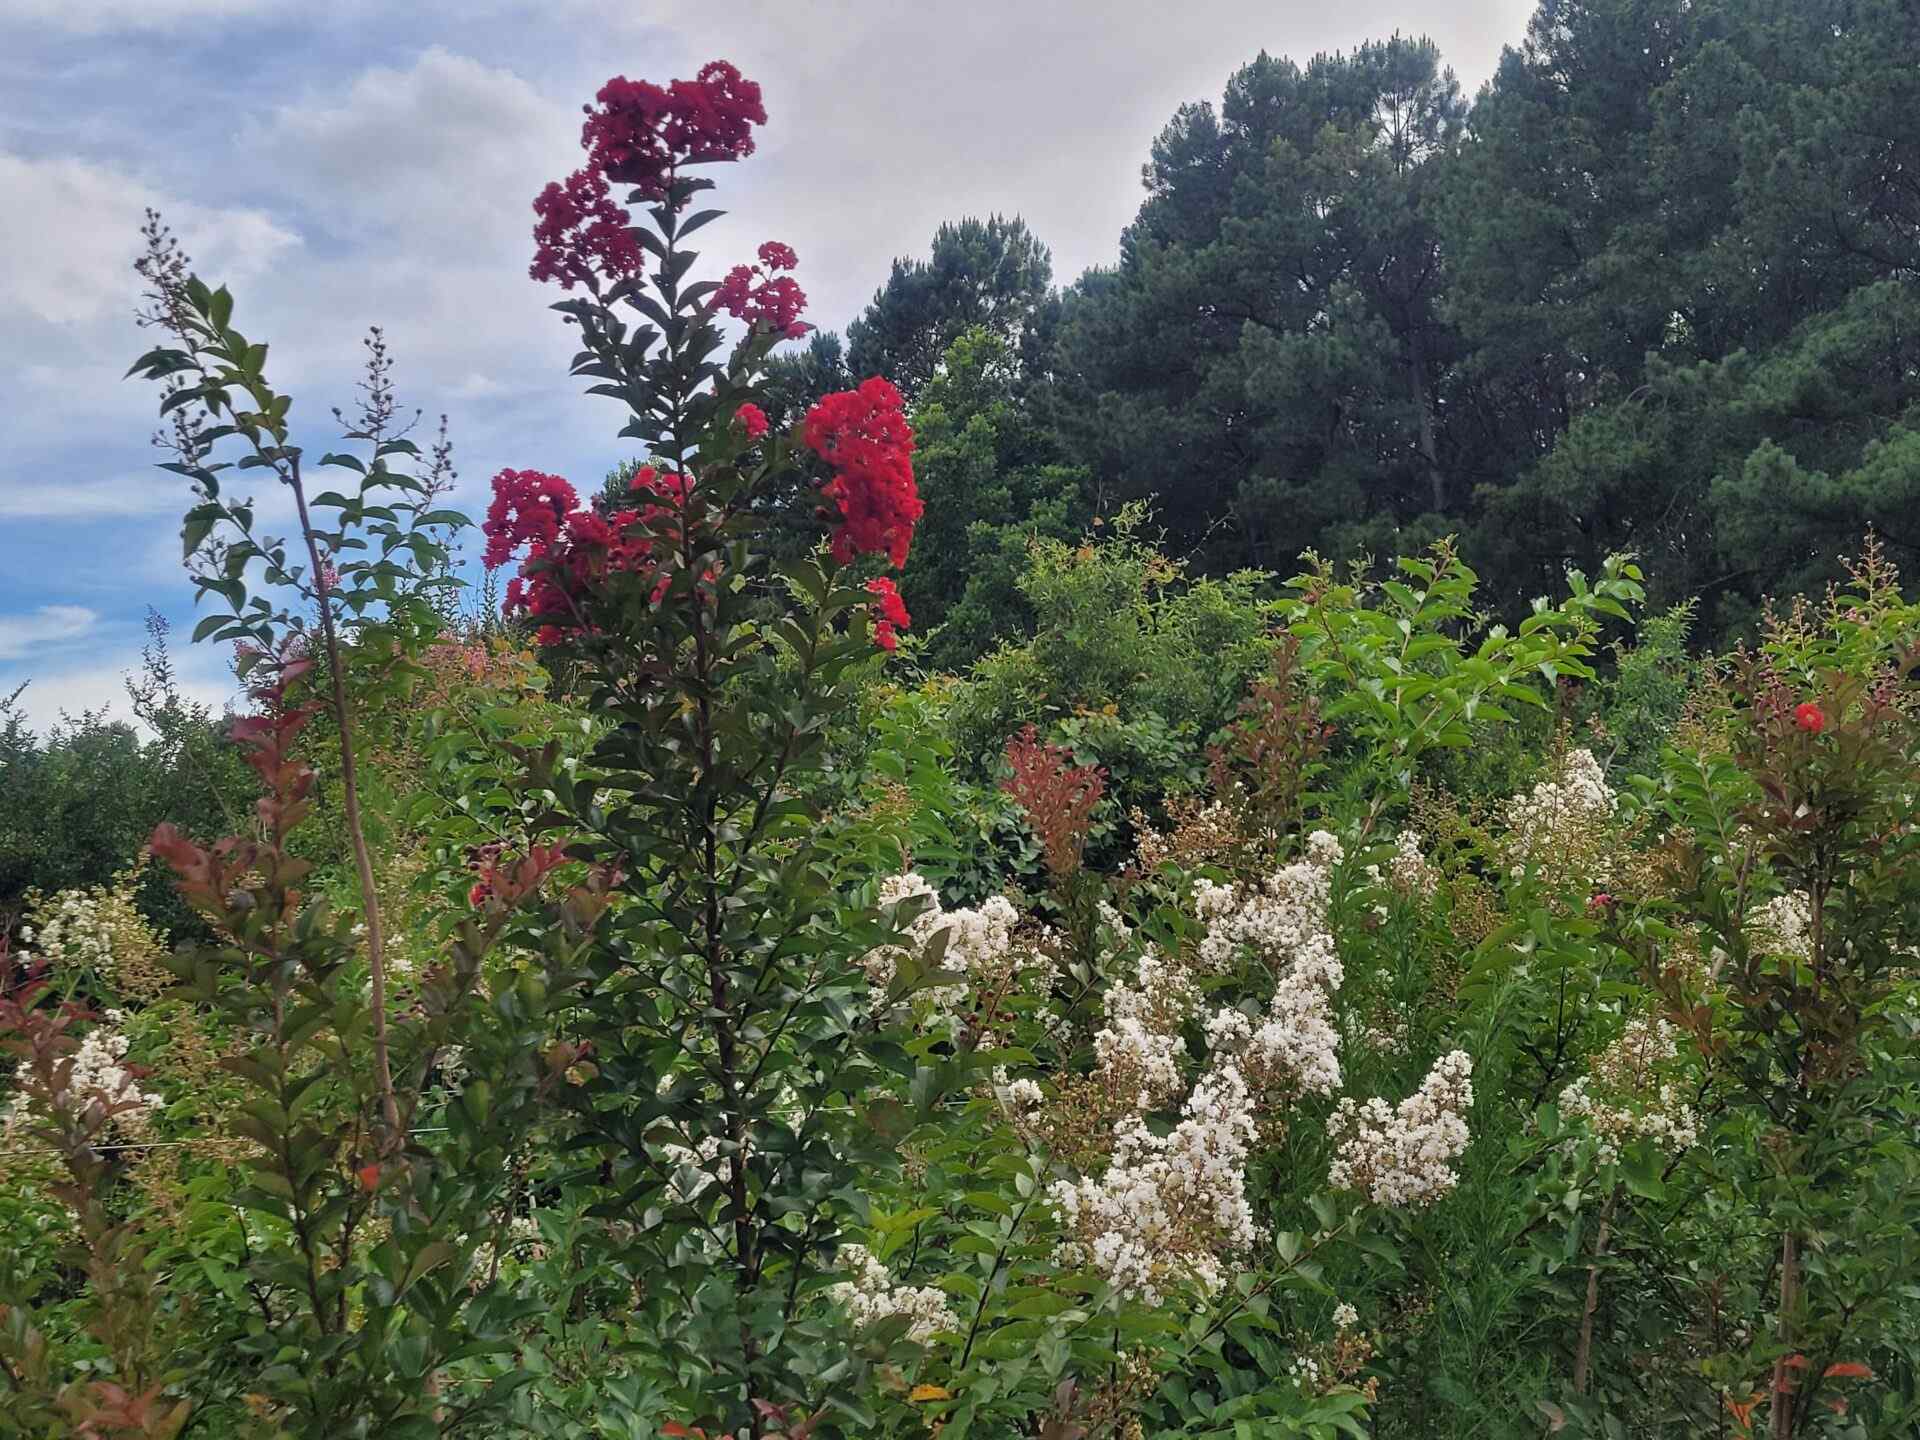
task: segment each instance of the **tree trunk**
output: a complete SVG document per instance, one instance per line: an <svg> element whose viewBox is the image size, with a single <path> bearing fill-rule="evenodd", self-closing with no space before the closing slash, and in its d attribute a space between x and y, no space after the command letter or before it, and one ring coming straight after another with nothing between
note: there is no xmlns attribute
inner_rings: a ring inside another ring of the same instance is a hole
<svg viewBox="0 0 1920 1440"><path fill-rule="evenodd" d="M1769 1431L1772 1440L1783 1440L1793 1434L1795 1407L1791 1390L1792 1378L1787 1355L1783 1354L1774 1366ZM1790 1232L1783 1236L1781 1249L1779 1334L1783 1345L1790 1340L1791 1330L1790 1314L1798 1299L1797 1237Z"/></svg>
<svg viewBox="0 0 1920 1440"><path fill-rule="evenodd" d="M1574 1393L1584 1395L1587 1391L1592 1349L1594 1325L1599 1296L1600 1262L1604 1257L1609 1236L1611 1217L1620 1194L1617 1189L1608 1198L1601 1211L1593 1248L1593 1263L1589 1266L1586 1293L1574 1362L1572 1382Z"/></svg>
<svg viewBox="0 0 1920 1440"><path fill-rule="evenodd" d="M1418 451L1427 473L1430 489L1432 511L1444 514L1446 509L1446 490L1445 479L1437 458L1432 408L1427 390L1426 365L1420 327L1415 323L1409 327L1409 365L1411 396L1417 416L1418 438Z"/></svg>

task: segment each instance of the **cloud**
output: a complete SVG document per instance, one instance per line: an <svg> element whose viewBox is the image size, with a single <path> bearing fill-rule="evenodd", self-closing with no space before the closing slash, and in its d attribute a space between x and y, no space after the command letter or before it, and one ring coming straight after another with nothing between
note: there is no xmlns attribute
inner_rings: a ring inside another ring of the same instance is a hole
<svg viewBox="0 0 1920 1440"><path fill-rule="evenodd" d="M153 475L95 480L50 478L44 483L10 486L0 483L0 520L77 520L103 517L169 513L181 508L178 494L155 483Z"/></svg>
<svg viewBox="0 0 1920 1440"><path fill-rule="evenodd" d="M543 97L532 84L514 72L435 46L405 69L377 66L364 70L341 90L278 109L259 145L261 172L291 195L312 199L316 222L374 235L402 235L410 253L445 259L528 249L532 198L569 162L579 129L578 107Z"/></svg>
<svg viewBox="0 0 1920 1440"><path fill-rule="evenodd" d="M132 175L73 157L32 158L0 152L0 213L11 217L5 246L0 246L0 318L10 315L61 327L92 323L112 314L119 321L130 312L139 287L130 266L139 244L138 231L148 207L160 209L203 269L244 278L258 273L299 242L299 237L258 209L209 207L161 193Z"/></svg>
<svg viewBox="0 0 1920 1440"><path fill-rule="evenodd" d="M189 22L228 20L265 12L281 0L10 0L5 20L92 35L114 32L164 30Z"/></svg>
<svg viewBox="0 0 1920 1440"><path fill-rule="evenodd" d="M127 680L141 669L141 654L137 647L114 650L107 656L90 656L86 663L51 670L35 667L0 673L0 700L11 694L22 681L29 681L15 705L31 729L43 737L68 716L104 711L109 718L131 723L147 734L133 714L127 693ZM183 699L206 706L217 716L236 706L240 699L238 687L225 666L225 656L184 649L176 655L176 686Z"/></svg>
<svg viewBox="0 0 1920 1440"><path fill-rule="evenodd" d="M94 610L77 605L49 604L28 613L0 614L0 661L18 661L37 651L71 642L92 632L100 619Z"/></svg>

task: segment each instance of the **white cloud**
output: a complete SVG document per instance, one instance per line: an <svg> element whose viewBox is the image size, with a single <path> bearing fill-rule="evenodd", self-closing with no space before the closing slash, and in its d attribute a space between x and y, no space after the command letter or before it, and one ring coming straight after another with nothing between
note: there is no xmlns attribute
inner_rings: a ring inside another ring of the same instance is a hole
<svg viewBox="0 0 1920 1440"><path fill-rule="evenodd" d="M166 513L182 509L179 493L171 483L174 477L157 472L150 475L95 480L50 478L40 483L8 486L0 482L0 520L46 519L51 520L84 519Z"/></svg>
<svg viewBox="0 0 1920 1440"><path fill-rule="evenodd" d="M140 287L130 265L139 248L139 229L147 207L160 209L204 273L243 278L259 273L300 239L259 209L216 209L162 194L136 177L73 157L30 158L0 151L0 213L9 217L5 245L0 247L0 319L10 316L61 328L95 323L111 315L120 328L133 308Z"/></svg>
<svg viewBox="0 0 1920 1440"><path fill-rule="evenodd" d="M133 715L127 692L127 679L140 671L141 657L137 647L121 650L87 664L49 671L25 667L0 675L0 699L10 695L23 680L29 682L15 704L31 730L43 737L66 717L104 710L110 718L134 724L146 734ZM185 648L176 655L176 686L184 699L206 705L216 716L239 704L239 689L225 668L224 657Z"/></svg>
<svg viewBox="0 0 1920 1440"><path fill-rule="evenodd" d="M64 645L85 636L95 628L100 617L93 610L77 605L50 603L31 612L0 614L0 661L17 661L49 647Z"/></svg>
<svg viewBox="0 0 1920 1440"><path fill-rule="evenodd" d="M228 20L269 11L277 5L286 9L286 0L9 0L4 20L92 35L114 32L163 30L191 21Z"/></svg>
<svg viewBox="0 0 1920 1440"><path fill-rule="evenodd" d="M440 259L528 249L532 199L544 184L569 167L579 128L578 107L547 99L518 74L434 46L403 71L379 66L364 71L334 97L312 99L278 109L261 143L262 173L310 202L322 224L347 219L363 230L404 235L408 252Z"/></svg>

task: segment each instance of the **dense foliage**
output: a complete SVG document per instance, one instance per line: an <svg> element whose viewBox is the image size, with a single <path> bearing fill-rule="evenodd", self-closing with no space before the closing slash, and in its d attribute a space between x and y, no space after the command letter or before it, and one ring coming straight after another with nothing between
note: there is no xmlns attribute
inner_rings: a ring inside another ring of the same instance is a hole
<svg viewBox="0 0 1920 1440"><path fill-rule="evenodd" d="M177 698L161 634L133 696L151 737L86 716L41 741L6 717L0 957L0 1438L1033 1437L1903 1435L1920 1423L1920 620L1890 544L1860 533L1898 477L1909 372L1901 202L1845 140L1903 92L1895 6L1549 4L1471 111L1429 45L1397 40L1301 67L1263 57L1162 135L1120 266L1050 295L1046 253L1016 220L956 225L892 277L846 345L808 331L797 255L778 240L709 274L691 247L767 116L758 86L723 61L669 84L611 79L586 110L581 167L536 197L533 270L579 343L571 369L643 453L605 480L504 468L479 531L489 605L462 611L448 446L411 440L377 330L358 404L320 450L235 314L154 217L140 263L169 471L187 491L182 552L206 612L195 639L232 646L247 710L218 720ZM241 474L292 508L288 536L265 530ZM1742 535L1743 578L1709 583L1710 556ZM1763 592L1832 577L1818 598L1759 606Z"/></svg>
<svg viewBox="0 0 1920 1440"><path fill-rule="evenodd" d="M1308 546L1337 558L1410 552L1451 533L1510 616L1573 563L1591 569L1617 549L1639 553L1666 604L1693 598L1700 641L1753 634L1760 600L1839 579L1836 557L1873 526L1902 565L1919 559L1903 518L1914 480L1914 290L1920 238L1912 127L1920 19L1897 0L1547 0L1471 105L1431 42L1399 37L1301 63L1262 54L1229 78L1221 102L1183 105L1154 143L1144 168L1146 196L1116 258L1045 298L1046 265L1011 221L944 226L927 261L903 261L852 330L854 360L918 391L931 374L927 352L977 324L1006 339L1019 359L1014 401L1035 433L1084 472L1076 499L1094 515L1150 497L1178 553L1219 574L1246 565L1285 571ZM945 580L937 612L958 601L959 587Z"/></svg>

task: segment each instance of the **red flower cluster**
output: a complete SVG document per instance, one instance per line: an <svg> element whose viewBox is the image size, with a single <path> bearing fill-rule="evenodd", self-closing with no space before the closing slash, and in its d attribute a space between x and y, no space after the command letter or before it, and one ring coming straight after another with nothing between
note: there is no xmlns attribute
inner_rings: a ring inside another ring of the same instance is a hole
<svg viewBox="0 0 1920 1440"><path fill-rule="evenodd" d="M750 402L741 405L736 412L734 419L742 428L749 441L756 441L766 434L770 424L763 410Z"/></svg>
<svg viewBox="0 0 1920 1440"><path fill-rule="evenodd" d="M807 297L792 278L776 272L796 268L798 258L790 246L770 240L759 247L760 266L735 266L720 283L715 294L714 307L752 325L763 324L774 333L788 339L798 338L812 328L798 318L805 307Z"/></svg>
<svg viewBox="0 0 1920 1440"><path fill-rule="evenodd" d="M737 160L753 153L752 127L767 123L759 86L725 61L712 61L701 69L694 81L677 80L665 87L615 76L596 95L597 106L587 108L581 143L590 153L590 167L614 183L634 186L649 201L665 199L676 169L683 164Z"/></svg>
<svg viewBox="0 0 1920 1440"><path fill-rule="evenodd" d="M614 201L604 175L590 168L574 172L565 182L550 182L532 204L538 219L534 231L536 253L529 272L535 281L558 281L564 290L579 284L592 288L594 279L620 280L638 274L644 265L644 251L630 227L627 212Z"/></svg>
<svg viewBox="0 0 1920 1440"><path fill-rule="evenodd" d="M1816 735L1823 731L1825 724L1825 716L1819 705L1811 702L1804 702L1797 706L1794 713L1796 723L1800 729Z"/></svg>
<svg viewBox="0 0 1920 1440"><path fill-rule="evenodd" d="M859 553L884 553L895 567L905 564L915 524L923 512L912 469L913 436L899 391L887 380L874 376L855 390L826 396L806 414L803 441L837 472L822 489L837 505L843 521L833 537L833 555L843 565Z"/></svg>
<svg viewBox="0 0 1920 1440"><path fill-rule="evenodd" d="M552 545L568 515L579 503L574 488L563 478L534 471L500 470L492 480L494 495L482 529L488 541L483 561L487 569L499 569L524 545L540 548Z"/></svg>
<svg viewBox="0 0 1920 1440"><path fill-rule="evenodd" d="M725 61L713 61L701 69L695 81L676 80L666 87L614 77L601 88L581 130L589 162L562 182L550 183L534 202L536 254L530 270L533 279L558 281L564 289L631 277L644 267L644 249L630 228L628 212L612 197L611 184L630 185L643 201L665 201L680 165L740 159L753 152L752 127L767 122L759 87Z"/></svg>
<svg viewBox="0 0 1920 1440"><path fill-rule="evenodd" d="M637 471L629 487L641 503L606 514L578 507L573 487L558 477L503 469L494 479L495 497L482 528L488 542L484 561L489 569L500 568L525 546L527 553L517 577L508 584L504 608L509 613L523 611L542 624L535 641L549 646L584 630L580 611L592 588L609 574L646 572L655 568L653 553L656 539L670 538L686 491L685 477L648 468ZM663 571L657 578L652 598L657 603L672 579Z"/></svg>
<svg viewBox="0 0 1920 1440"><path fill-rule="evenodd" d="M871 579L866 587L876 598L869 607L874 617L874 639L877 646L890 653L897 649L897 632L910 626L910 616L892 579L883 576Z"/></svg>

